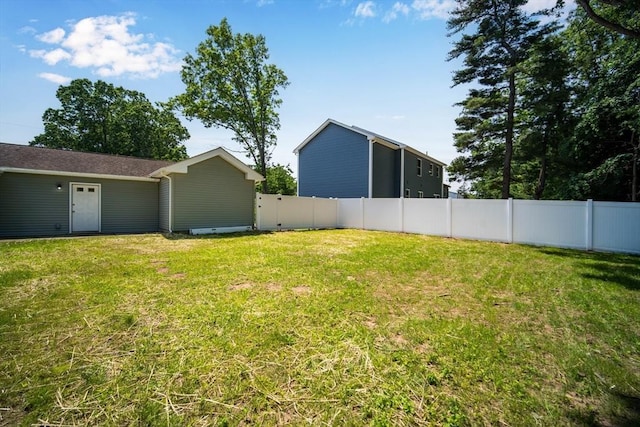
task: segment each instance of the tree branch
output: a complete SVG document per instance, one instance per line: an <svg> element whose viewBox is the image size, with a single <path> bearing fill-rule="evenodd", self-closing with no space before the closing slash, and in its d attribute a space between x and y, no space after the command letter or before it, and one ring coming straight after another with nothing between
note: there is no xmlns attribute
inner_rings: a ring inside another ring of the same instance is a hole
<svg viewBox="0 0 640 427"><path fill-rule="evenodd" d="M590 4L589 0L576 0L576 2L586 13L593 21L602 26L613 31L626 36L640 39L640 31L635 30L627 28L619 24L612 22L597 14L593 9ZM614 2L605 2L611 4Z"/></svg>

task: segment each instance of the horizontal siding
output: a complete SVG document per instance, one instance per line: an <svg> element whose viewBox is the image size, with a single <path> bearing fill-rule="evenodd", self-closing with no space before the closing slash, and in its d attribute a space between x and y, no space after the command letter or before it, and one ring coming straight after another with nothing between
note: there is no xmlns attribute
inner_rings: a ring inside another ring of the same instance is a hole
<svg viewBox="0 0 640 427"><path fill-rule="evenodd" d="M0 237L7 237L50 236L69 234L69 188L68 181L58 176L18 174L12 173L1 173L0 178ZM57 183L62 185L61 190L57 190Z"/></svg>
<svg viewBox="0 0 640 427"><path fill-rule="evenodd" d="M172 174L173 188L173 231L187 231L192 228L210 228L240 226L253 226L254 213L255 182L245 179L245 174L218 156L207 160L188 167L188 174Z"/></svg>
<svg viewBox="0 0 640 427"><path fill-rule="evenodd" d="M318 134L299 151L299 164L299 196L335 197L346 198L368 196L368 169L369 143L365 136L334 124L330 124Z"/></svg>
<svg viewBox="0 0 640 427"><path fill-rule="evenodd" d="M158 231L158 183L148 182L101 179L85 179L74 177L5 173L0 175L0 236L5 237L52 236L69 234L70 182L101 184L101 232L106 233L137 233ZM57 190L57 184L61 184L61 190Z"/></svg>
<svg viewBox="0 0 640 427"><path fill-rule="evenodd" d="M397 154L401 151L396 151L379 144L374 144L373 161L373 187L372 196L375 198L392 198L399 197L400 172L397 169L398 164L396 161Z"/></svg>
<svg viewBox="0 0 640 427"><path fill-rule="evenodd" d="M160 182L159 189L159 227L160 231L165 232L169 232L171 231L169 215L170 215L170 211L169 207L170 201L170 182L168 178L162 178Z"/></svg>
<svg viewBox="0 0 640 427"><path fill-rule="evenodd" d="M102 184L101 194L102 198L102 233L130 233L155 232L159 230L158 200L158 183L152 182L124 181L120 180L96 180Z"/></svg>
<svg viewBox="0 0 640 427"><path fill-rule="evenodd" d="M410 197L414 198L418 197L418 191L422 191L425 198L433 198L435 193L442 196L442 176L443 174L442 167L432 162L425 158L419 157L410 152L405 151L405 189L410 189ZM417 171L417 159L422 158L422 177L418 176ZM432 176L429 173L429 168L432 164L433 172ZM439 168L439 177L436 172L436 168Z"/></svg>

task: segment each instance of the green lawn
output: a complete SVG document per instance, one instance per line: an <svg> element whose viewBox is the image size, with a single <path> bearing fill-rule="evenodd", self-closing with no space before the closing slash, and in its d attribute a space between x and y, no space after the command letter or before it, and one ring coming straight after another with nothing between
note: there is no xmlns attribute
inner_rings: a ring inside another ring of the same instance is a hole
<svg viewBox="0 0 640 427"><path fill-rule="evenodd" d="M0 425L235 425L240 424L393 425L634 425L640 421L640 257L353 230L339 230L202 237L148 235L0 242Z"/></svg>

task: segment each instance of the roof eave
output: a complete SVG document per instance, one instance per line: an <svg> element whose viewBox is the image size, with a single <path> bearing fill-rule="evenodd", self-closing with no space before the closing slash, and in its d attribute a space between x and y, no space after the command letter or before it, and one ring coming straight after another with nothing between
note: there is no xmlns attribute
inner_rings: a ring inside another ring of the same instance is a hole
<svg viewBox="0 0 640 427"><path fill-rule="evenodd" d="M150 177L159 178L174 173L187 174L189 166L217 157L221 158L245 174L245 179L257 182L264 181L264 177L252 169L222 148L222 146L182 161L176 163L172 165L161 168L149 174Z"/></svg>
<svg viewBox="0 0 640 427"><path fill-rule="evenodd" d="M15 173L26 174L45 175L84 178L122 180L131 181L154 182L159 182L158 178L143 176L144 177L136 176L114 175L94 173L75 172L51 170L35 169L8 167L0 167L0 173Z"/></svg>

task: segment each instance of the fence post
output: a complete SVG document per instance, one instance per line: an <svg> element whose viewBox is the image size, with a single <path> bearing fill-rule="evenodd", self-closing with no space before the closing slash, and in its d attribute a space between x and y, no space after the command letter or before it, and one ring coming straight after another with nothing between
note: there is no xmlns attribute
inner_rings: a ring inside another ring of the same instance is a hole
<svg viewBox="0 0 640 427"><path fill-rule="evenodd" d="M312 229L316 229L316 200L316 196L312 196Z"/></svg>
<svg viewBox="0 0 640 427"><path fill-rule="evenodd" d="M451 198L447 198L446 203L446 219L447 237L451 238L452 236L452 200Z"/></svg>
<svg viewBox="0 0 640 427"><path fill-rule="evenodd" d="M585 240L586 250L589 251L593 250L593 199L588 199L586 203L586 226L585 235L586 239Z"/></svg>
<svg viewBox="0 0 640 427"><path fill-rule="evenodd" d="M261 230L262 229L261 222L261 201L260 203L261 197L261 193L256 193L256 226L257 230Z"/></svg>
<svg viewBox="0 0 640 427"><path fill-rule="evenodd" d="M281 195L279 194L277 195L276 196L276 227L277 231L281 231L282 229L282 224L280 223L279 214L279 206L281 199Z"/></svg>
<svg viewBox="0 0 640 427"><path fill-rule="evenodd" d="M404 233L404 201L405 199L401 197L401 198L397 199L399 200L400 208L400 232Z"/></svg>
<svg viewBox="0 0 640 427"><path fill-rule="evenodd" d="M507 203L507 242L509 243L513 243L513 198L508 198Z"/></svg>

